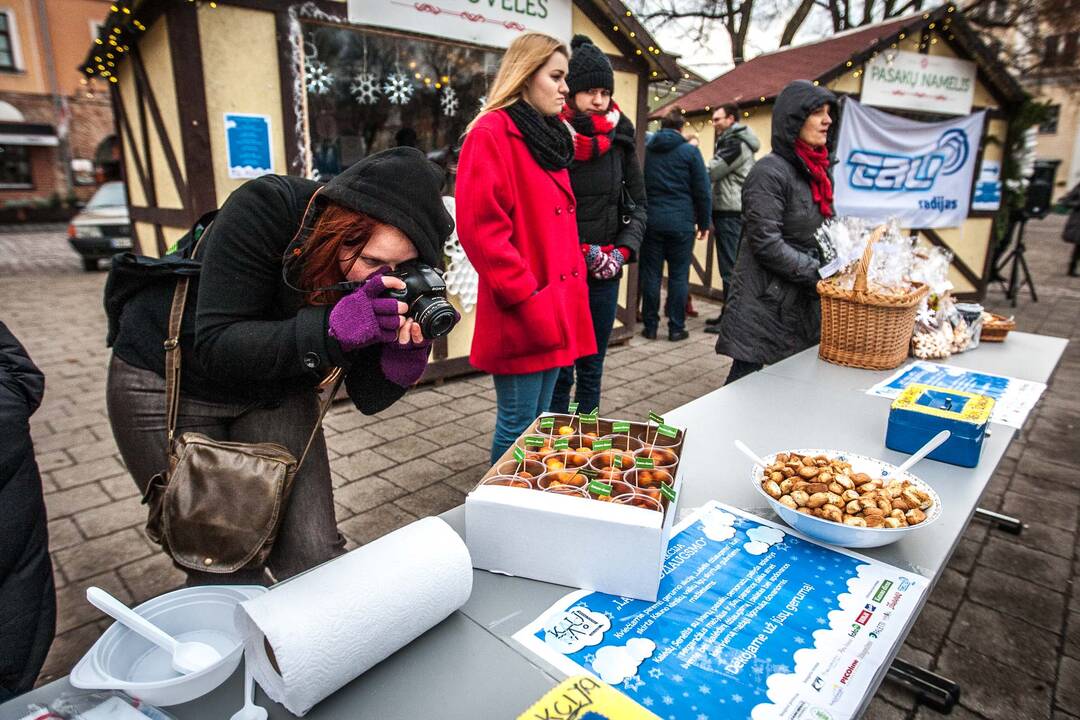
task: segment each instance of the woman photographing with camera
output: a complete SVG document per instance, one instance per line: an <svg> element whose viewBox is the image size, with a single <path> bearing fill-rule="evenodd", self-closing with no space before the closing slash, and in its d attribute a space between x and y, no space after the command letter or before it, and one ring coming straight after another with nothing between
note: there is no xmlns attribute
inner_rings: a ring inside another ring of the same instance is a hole
<svg viewBox="0 0 1080 720"><path fill-rule="evenodd" d="M536 417L548 408L559 369L597 351L589 309L586 265L579 246L575 199L567 170L573 158L573 140L559 117L567 96L568 51L558 40L539 33L525 33L512 43L503 58L483 109L468 127L458 166L456 197L459 239L480 277L475 329L469 361L475 368L493 374L497 400L497 417L491 457L495 462Z"/></svg>
<svg viewBox="0 0 1080 720"><path fill-rule="evenodd" d="M336 529L328 455L319 424L318 386L333 369L341 367L348 396L364 414L373 414L392 405L422 376L430 348L415 309L389 294L415 296L424 284L421 265L440 266L443 243L454 227L440 197L441 174L414 148L397 148L369 156L324 185L298 177L266 176L246 183L231 195L201 237L195 253L202 271L188 286L179 329L180 373L175 437L192 430L219 442L279 444L300 460L266 566L278 581L341 554L344 543ZM149 284L129 297L110 321L113 352L107 383L108 414L119 450L138 487L145 493L152 477L168 466L165 344L174 307L174 282ZM257 566L226 574L210 574L185 566L190 582L263 582L263 569ZM227 526L239 518L219 517L206 532ZM427 329L449 331L445 316L437 324L427 319ZM204 561L209 570L217 559L208 555Z"/></svg>

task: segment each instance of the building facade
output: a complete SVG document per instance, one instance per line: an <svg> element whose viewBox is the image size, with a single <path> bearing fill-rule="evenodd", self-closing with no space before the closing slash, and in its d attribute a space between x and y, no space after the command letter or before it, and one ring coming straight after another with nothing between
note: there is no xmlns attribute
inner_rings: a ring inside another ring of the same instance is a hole
<svg viewBox="0 0 1080 720"><path fill-rule="evenodd" d="M95 159L108 160L113 124L109 94L92 92L80 68L87 42L93 42L110 8L109 0L0 0L0 208L67 206L90 197L101 179L101 172L95 172Z"/></svg>

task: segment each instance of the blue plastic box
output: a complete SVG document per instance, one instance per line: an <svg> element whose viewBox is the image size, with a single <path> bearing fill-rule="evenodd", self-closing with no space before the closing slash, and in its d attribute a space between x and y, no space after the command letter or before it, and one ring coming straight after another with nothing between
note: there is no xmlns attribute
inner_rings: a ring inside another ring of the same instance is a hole
<svg viewBox="0 0 1080 720"><path fill-rule="evenodd" d="M913 383L891 405L885 443L888 448L900 452L912 454L942 430L950 430L951 437L927 456L932 459L964 467L975 467L979 461L982 443L994 404L993 398L972 393Z"/></svg>

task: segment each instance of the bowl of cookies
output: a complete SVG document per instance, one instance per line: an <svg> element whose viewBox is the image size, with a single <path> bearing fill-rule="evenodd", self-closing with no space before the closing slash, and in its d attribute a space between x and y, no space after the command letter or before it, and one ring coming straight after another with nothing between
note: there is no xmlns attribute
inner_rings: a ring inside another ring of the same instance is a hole
<svg viewBox="0 0 1080 720"><path fill-rule="evenodd" d="M792 528L810 537L834 545L852 548L869 548L887 545L934 522L941 514L941 503L936 491L909 472L899 472L896 466L874 458L844 451L817 449L801 449L777 453L764 457L765 467L753 465L752 481L776 513Z"/></svg>

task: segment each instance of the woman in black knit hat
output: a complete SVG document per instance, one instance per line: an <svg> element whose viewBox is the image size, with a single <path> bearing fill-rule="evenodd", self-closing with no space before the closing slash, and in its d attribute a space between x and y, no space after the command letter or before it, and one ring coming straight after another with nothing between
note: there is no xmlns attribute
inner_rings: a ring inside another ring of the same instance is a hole
<svg viewBox="0 0 1080 720"><path fill-rule="evenodd" d="M644 231L646 215L646 200L642 174L636 154L634 125L620 111L613 99L614 75L609 59L586 35L576 35L571 42L572 53L567 80L570 93L561 117L574 138L574 159L569 168L571 184L578 203L577 223L581 247L588 269L589 302L598 352L578 359L573 366L563 367L557 379L550 410L563 413L567 411L572 387L580 410L586 413L599 406L604 358L616 316L619 287L624 265L636 259Z"/></svg>
<svg viewBox="0 0 1080 720"><path fill-rule="evenodd" d="M298 177L269 175L247 182L231 194L204 233L196 256L202 263L200 276L189 287L181 329L181 379L177 435L194 430L221 441L279 443L300 459L320 412L316 389L331 370L343 369L347 393L361 412L371 415L390 406L421 378L431 346L402 302L385 296L388 289L404 289L402 280L384 273L412 260L441 266L443 244L455 226L440 197L441 172L415 148L400 147L371 155L324 184ZM108 415L120 453L140 490L167 466L164 349L174 283L150 284L110 313L110 339L113 351L107 382ZM327 449L320 429L296 476L267 568L280 581L342 553L344 543L337 530ZM188 570L189 582L259 583L266 580L262 569L215 575Z"/></svg>

